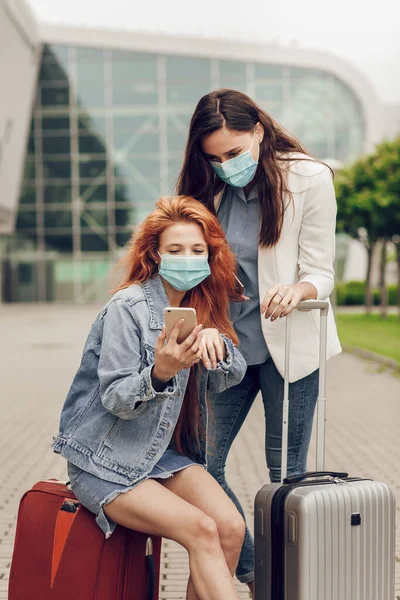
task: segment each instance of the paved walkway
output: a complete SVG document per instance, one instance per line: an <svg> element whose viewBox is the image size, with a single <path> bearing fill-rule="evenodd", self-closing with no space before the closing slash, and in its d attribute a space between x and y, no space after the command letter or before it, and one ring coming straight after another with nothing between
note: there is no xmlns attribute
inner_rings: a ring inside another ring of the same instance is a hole
<svg viewBox="0 0 400 600"><path fill-rule="evenodd" d="M0 600L7 599L7 581L13 542L16 514L20 497L35 481L51 477L66 478L64 460L50 451L52 436L57 430L59 414L64 398L80 359L80 355L87 332L97 313L96 307L12 305L0 308L0 336L1 350L0 373L0 457ZM400 412L400 379L381 367L351 355L342 355L329 362L327 449L327 467L349 470L353 474L385 481L395 489L400 507L400 471L399 448ZM229 481L242 501L251 525L252 503L256 492L267 480L263 448L262 403L257 402L235 444L229 460ZM187 573L187 559L184 551L174 543L165 542L163 547L161 600L183 600ZM398 535L397 581L396 590L400 598L400 536ZM248 598L247 588L237 585L242 599ZM310 451L310 467L315 455ZM33 595L31 600L41 600Z"/></svg>

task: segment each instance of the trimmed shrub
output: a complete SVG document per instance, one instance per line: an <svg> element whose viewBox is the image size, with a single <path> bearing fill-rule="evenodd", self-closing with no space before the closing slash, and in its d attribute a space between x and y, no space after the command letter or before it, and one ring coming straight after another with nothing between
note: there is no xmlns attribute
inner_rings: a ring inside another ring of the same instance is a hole
<svg viewBox="0 0 400 600"><path fill-rule="evenodd" d="M364 305L365 295L365 283L361 281L351 281L349 282L336 284L336 304L339 306L360 306ZM397 306L397 285L388 285L388 306ZM377 306L380 304L380 291L376 288L372 290L373 304Z"/></svg>

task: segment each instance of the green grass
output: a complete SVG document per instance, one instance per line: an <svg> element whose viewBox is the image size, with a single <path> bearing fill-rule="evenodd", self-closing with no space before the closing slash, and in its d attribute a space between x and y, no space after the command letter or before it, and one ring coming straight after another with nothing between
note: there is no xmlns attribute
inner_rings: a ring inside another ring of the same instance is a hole
<svg viewBox="0 0 400 600"><path fill-rule="evenodd" d="M396 360L400 363L400 320L397 315L389 315L384 319L376 314L367 315L361 314L336 314L336 320L340 339L343 344L353 347L359 347Z"/></svg>

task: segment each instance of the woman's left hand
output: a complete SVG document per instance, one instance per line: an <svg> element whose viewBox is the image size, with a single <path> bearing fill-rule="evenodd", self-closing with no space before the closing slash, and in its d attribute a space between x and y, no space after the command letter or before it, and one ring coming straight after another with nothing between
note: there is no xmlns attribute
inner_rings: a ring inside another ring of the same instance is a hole
<svg viewBox="0 0 400 600"><path fill-rule="evenodd" d="M200 336L200 343L201 359L204 365L208 369L212 368L215 369L217 365L217 362L224 360L226 356L226 348L223 340L217 329L213 328L206 328L201 331Z"/></svg>
<svg viewBox="0 0 400 600"><path fill-rule="evenodd" d="M317 294L316 288L307 282L285 286L276 284L267 292L261 305L261 312L267 320L270 316L272 322L279 317L284 317L290 314L296 308L300 301L308 299L316 298Z"/></svg>

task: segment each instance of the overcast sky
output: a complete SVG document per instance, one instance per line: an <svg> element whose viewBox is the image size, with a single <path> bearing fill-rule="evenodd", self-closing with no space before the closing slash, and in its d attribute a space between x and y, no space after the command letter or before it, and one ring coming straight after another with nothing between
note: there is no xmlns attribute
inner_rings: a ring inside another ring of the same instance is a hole
<svg viewBox="0 0 400 600"><path fill-rule="evenodd" d="M98 27L121 28L142 31L160 31L164 33L207 36L258 42L278 42L284 45L296 39L301 47L315 48L339 55L355 65L367 75L374 85L384 103L400 103L400 0L336 0L332 2L321 0L206 0L113 0L104 3L98 0L28 0L40 21L46 22Z"/></svg>

